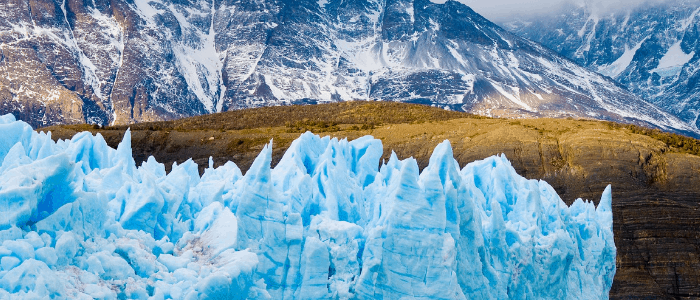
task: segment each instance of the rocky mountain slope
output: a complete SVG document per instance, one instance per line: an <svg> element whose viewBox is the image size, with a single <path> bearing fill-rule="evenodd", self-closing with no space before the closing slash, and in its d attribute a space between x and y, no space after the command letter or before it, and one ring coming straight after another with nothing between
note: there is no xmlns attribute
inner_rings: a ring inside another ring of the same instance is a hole
<svg viewBox="0 0 700 300"><path fill-rule="evenodd" d="M425 0L286 1L282 0L251 1L245 0L208 1L142 0L125 1L39 0L11 0L0 3L0 71L0 112L11 112L35 126L65 123L123 124L176 118L250 107L363 99L424 103L491 116L516 117L580 117L630 122L693 134L694 129L594 72L583 68L539 45L511 34L485 19L466 6L454 1L438 4Z"/></svg>
<svg viewBox="0 0 700 300"><path fill-rule="evenodd" d="M555 11L530 19L524 19L507 23L504 27L524 37L537 41L580 64L614 79L633 92L674 114L695 128L700 125L700 0L673 0L671 1L650 1L644 5L638 5L625 9L599 11L595 6L570 4L565 6L559 11Z"/></svg>
<svg viewBox="0 0 700 300"><path fill-rule="evenodd" d="M610 295L612 299L680 299L700 297L700 233L697 229L700 223L700 140L606 122L558 119L509 120L484 118L417 105L372 102L368 103L353 102L318 106L273 107L223 113L169 122L145 123L132 126L133 152L138 164L153 154L158 161L182 163L191 157L200 165L206 166L210 155L216 167L232 159L245 173L264 145L273 139L273 166L277 164L293 140L306 130L351 140L369 134L382 140L385 160L394 150L399 158L415 157L421 169L425 168L434 147L446 139L450 140L459 166L503 152L519 173L528 178L544 179L553 186L568 205L578 198L598 200L600 190L611 184L615 243L618 249L616 274ZM53 139L72 137L76 132L88 129L102 135L112 147L121 141L126 127L94 129L84 124L41 129L51 130Z"/></svg>

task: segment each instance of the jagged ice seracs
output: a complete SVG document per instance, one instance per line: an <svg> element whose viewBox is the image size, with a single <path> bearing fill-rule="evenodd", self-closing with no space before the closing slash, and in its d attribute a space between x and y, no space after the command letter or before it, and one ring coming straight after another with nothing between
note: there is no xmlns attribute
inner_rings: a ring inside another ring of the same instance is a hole
<svg viewBox="0 0 700 300"><path fill-rule="evenodd" d="M568 207L548 183L519 177L505 156L494 156L459 168L448 140L438 145L422 173L414 159L399 160L396 155L380 165L382 142L368 135L352 141L324 138L306 132L293 142L277 166L271 169L271 144L264 148L244 176L232 161L214 169L212 162L201 177L194 161L174 165L170 173L152 157L138 168L132 156L129 130L116 150L109 147L101 136L83 132L68 140L52 141L50 134L37 133L28 125L9 115L0 116L0 299L369 299L607 299L615 272L616 250L612 234L611 187L606 188L598 205L578 199Z"/></svg>

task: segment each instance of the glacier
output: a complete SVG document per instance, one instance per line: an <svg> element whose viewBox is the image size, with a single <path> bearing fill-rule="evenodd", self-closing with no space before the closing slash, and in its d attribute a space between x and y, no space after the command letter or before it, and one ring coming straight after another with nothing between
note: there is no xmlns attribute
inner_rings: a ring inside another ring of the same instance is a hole
<svg viewBox="0 0 700 300"><path fill-rule="evenodd" d="M0 119L0 299L476 299L607 299L616 269L610 185L605 190L598 205L579 199L568 207L547 182L521 178L503 154L471 163L460 169L448 140L438 145L422 173L415 159L399 160L393 152L389 160L380 162L384 150L381 141L369 136L350 141L305 133L295 140L274 169L270 142L261 152L244 176L232 161L214 169L212 161L201 177L193 161L173 165L170 173L152 157L138 167L132 156L129 130L117 149L110 148L100 134L79 133L70 140L52 141L50 133L40 133L8 114Z"/></svg>

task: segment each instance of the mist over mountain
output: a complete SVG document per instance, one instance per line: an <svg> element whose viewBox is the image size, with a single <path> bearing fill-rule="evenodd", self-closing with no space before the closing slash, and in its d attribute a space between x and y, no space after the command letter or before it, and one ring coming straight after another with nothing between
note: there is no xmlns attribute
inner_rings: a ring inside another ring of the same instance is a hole
<svg viewBox="0 0 700 300"><path fill-rule="evenodd" d="M648 6L654 6L666 3L669 4L679 0L570 0L540 0L535 2L531 1L501 0L489 1L467 0L459 0L463 3L473 8L476 12L497 23L506 23L515 19L528 19L550 15L564 11L570 7L584 7L598 14L604 14L617 13L628 10Z"/></svg>
<svg viewBox="0 0 700 300"><path fill-rule="evenodd" d="M13 114L35 126L66 123L126 124L136 122L170 119L250 107L355 100L376 100L420 103L496 117L582 117L634 123L694 135L693 128L625 90L612 81L580 66L537 44L507 32L459 2L434 3L426 0L372 1L249 1L245 0L205 1L136 0L132 2L35 0L31 2L14 0L0 4L0 25L2 48L0 68L6 76L0 78L0 112Z"/></svg>
<svg viewBox="0 0 700 300"><path fill-rule="evenodd" d="M696 129L700 124L700 9L700 1L655 1L623 9L600 12L593 6L584 6L569 5L549 14L536 17L525 17L503 23L504 27L524 37L537 41L580 64L616 80L630 91L674 114Z"/></svg>
<svg viewBox="0 0 700 300"><path fill-rule="evenodd" d="M494 22L506 22L516 17L521 19L525 16L530 17L536 16L548 11L557 10L561 8L564 2L561 0L548 0L538 1L535 3L524 1L503 0L491 1L467 0L458 1L467 5L483 16Z"/></svg>

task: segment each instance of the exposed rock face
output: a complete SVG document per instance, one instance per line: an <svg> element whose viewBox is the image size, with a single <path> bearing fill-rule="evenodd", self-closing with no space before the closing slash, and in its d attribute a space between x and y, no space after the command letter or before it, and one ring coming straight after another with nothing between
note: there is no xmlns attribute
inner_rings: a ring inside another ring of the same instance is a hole
<svg viewBox="0 0 700 300"><path fill-rule="evenodd" d="M156 24L147 22L136 11L137 6L132 1L30 0L12 0L0 2L0 69L5 76L0 77L0 94L3 112L12 112L34 126L58 123L74 123L83 122L103 124L114 122L127 123L137 121L158 120L200 114L207 112L202 103L190 89L182 73L173 62L175 58L172 42L173 32L161 30ZM161 18L162 27L168 23L168 19Z"/></svg>
<svg viewBox="0 0 700 300"><path fill-rule="evenodd" d="M421 103L493 116L518 117L580 117L633 122L694 135L694 129L594 72L583 68L539 45L511 34L485 19L466 6L455 1L438 4L425 0L286 1L208 0L177 1L173 0L94 1L72 0L10 0L0 5L0 68L6 76L0 77L0 112L12 112L35 126L63 123L123 124L154 120L163 120L242 108L286 104L368 99Z"/></svg>
<svg viewBox="0 0 700 300"><path fill-rule="evenodd" d="M539 42L578 63L612 78L649 101L669 111L696 128L700 125L700 1L692 0L688 1L675 0L671 1L649 1L644 5L638 5L626 10L599 12L592 6L569 5L558 11L529 20L516 21L503 25L508 29L522 36Z"/></svg>
<svg viewBox="0 0 700 300"><path fill-rule="evenodd" d="M617 249L617 271L610 295L612 299L679 299L700 297L700 175L700 157L681 153L656 139L621 129L615 129L601 122L545 119L529 120L477 119L452 119L459 117L440 114L439 121L429 122L422 116L419 124L385 124L372 130L352 130L349 124L340 124L341 131L327 133L334 136L353 139L368 134L382 140L386 159L393 149L400 158L415 157L421 168L425 167L435 146L446 139L450 140L460 165L504 152L519 174L529 178L544 179L554 187L565 202L570 204L577 198L598 199L600 190L611 184L613 189L614 232ZM134 154L138 162L153 154L160 162L175 161L180 163L191 157L202 166L206 166L209 156L214 156L215 166L232 159L245 172L263 145L273 139L273 165L278 161L291 142L300 133L289 133L289 127L258 128L252 127L240 130L222 130L241 124L256 124L241 113L242 117L218 116L221 122L209 123L216 115L187 120L173 126L168 123L140 125L132 131ZM341 116L359 112L370 116L395 111L390 106L377 110L345 104L349 108L333 115ZM123 131L118 130L100 130L112 147L122 140ZM53 127L53 138L66 138L74 135L75 130ZM313 115L313 110L304 107L308 114ZM260 118L265 118L265 114L255 114Z"/></svg>

